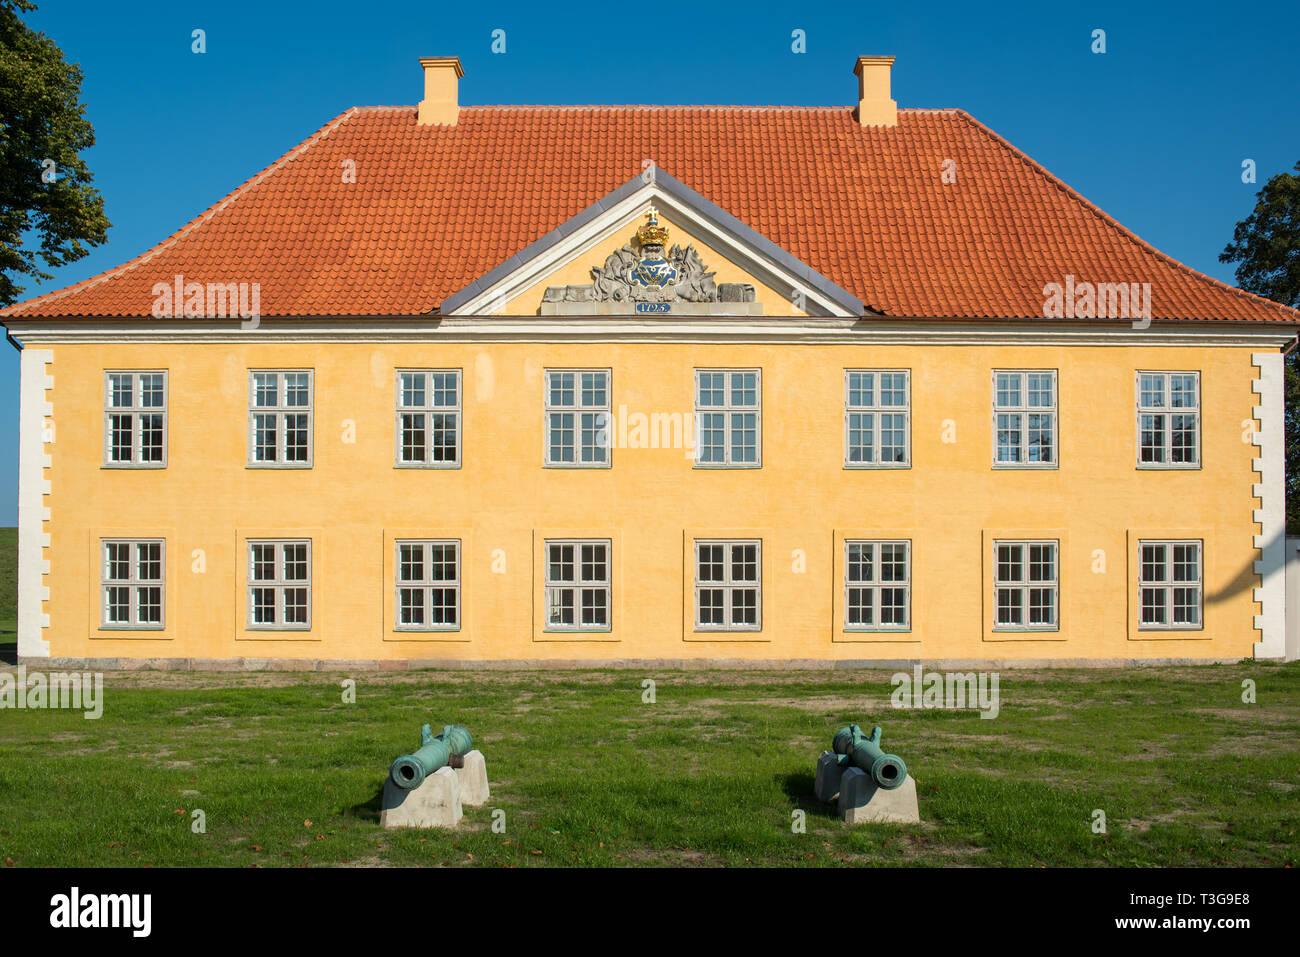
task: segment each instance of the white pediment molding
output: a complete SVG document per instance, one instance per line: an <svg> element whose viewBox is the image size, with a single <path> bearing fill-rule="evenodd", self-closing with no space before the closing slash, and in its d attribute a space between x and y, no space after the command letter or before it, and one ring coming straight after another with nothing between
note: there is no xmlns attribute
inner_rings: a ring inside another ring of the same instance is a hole
<svg viewBox="0 0 1300 957"><path fill-rule="evenodd" d="M646 171L533 243L441 304L439 312L445 316L491 315L503 313L507 303L541 283L562 266L589 253L611 237L639 223L653 207L792 304L785 314L861 318L864 311L861 301L706 198L652 165ZM709 303L713 306L734 306L736 315L752 315L752 303ZM600 303L572 303L574 315L582 314Z"/></svg>

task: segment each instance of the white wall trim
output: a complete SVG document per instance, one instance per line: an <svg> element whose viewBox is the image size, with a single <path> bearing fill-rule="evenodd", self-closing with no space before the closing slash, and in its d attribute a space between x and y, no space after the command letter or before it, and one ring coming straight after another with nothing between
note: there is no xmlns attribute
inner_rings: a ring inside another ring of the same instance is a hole
<svg viewBox="0 0 1300 957"><path fill-rule="evenodd" d="M1219 346L1281 349L1296 339L1296 327L1278 323L1156 323L1146 330L1135 330L1129 322L997 320L852 319L831 317L646 317L435 316L370 320L347 318L332 320L263 319L257 329L240 330L238 322L121 319L47 320L4 319L14 336L40 344L255 342L517 342L663 342L691 344L745 342L784 344L945 346L950 345L1171 346Z"/></svg>
<svg viewBox="0 0 1300 957"><path fill-rule="evenodd" d="M1285 660L1290 661L1300 660L1300 536L1291 536L1285 540L1285 594L1286 614L1285 629Z"/></svg>
<svg viewBox="0 0 1300 957"><path fill-rule="evenodd" d="M1260 603L1262 612L1254 617L1254 627L1260 631L1260 640L1253 646L1256 659L1280 659L1285 657L1285 572L1284 427L1284 356L1279 353L1253 353L1252 365L1260 369L1259 377L1252 382L1252 391L1260 396L1259 404L1252 409L1260 428L1252 436L1252 442L1261 452L1252 462L1252 469L1259 473L1259 482L1254 485L1253 493L1260 501L1260 508L1253 510L1253 520L1261 525L1261 531L1254 538L1254 546L1260 550L1260 558L1254 563L1254 570L1260 577L1260 585L1254 589L1254 600Z"/></svg>
<svg viewBox="0 0 1300 957"><path fill-rule="evenodd" d="M20 356L20 374L18 587L17 653L22 658L49 658L50 646L42 634L50 625L42 604L51 598L44 578L50 567L42 551L49 546L50 538L45 525L52 515L43 502L51 487L45 473L51 464L48 439L53 440L53 405L46 393L55 386L52 374L53 352L49 350L24 349Z"/></svg>

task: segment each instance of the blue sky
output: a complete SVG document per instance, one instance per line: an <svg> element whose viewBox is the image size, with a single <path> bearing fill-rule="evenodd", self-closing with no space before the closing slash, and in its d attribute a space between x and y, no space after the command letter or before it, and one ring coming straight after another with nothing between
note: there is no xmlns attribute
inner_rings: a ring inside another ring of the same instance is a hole
<svg viewBox="0 0 1300 957"><path fill-rule="evenodd" d="M86 155L113 224L108 243L24 295L56 289L120 264L144 251L352 105L414 104L422 97L420 55L459 55L466 70L460 100L470 104L605 103L846 105L857 100L852 64L860 53L894 53L893 96L902 107L957 107L967 110L1157 248L1214 277L1233 282L1232 270L1216 260L1263 181L1300 160L1300 114L1294 101L1294 52L1300 44L1300 19L1292 3L903 4L517 3L347 2L55 2L47 0L26 22L51 36L84 71L83 98L98 141ZM17 352L6 344L0 354L0 525L17 524ZM1242 184L1241 163L1256 160L1259 184ZM194 29L206 31L206 54L190 52ZM1093 30L1105 30L1106 53L1092 53ZM505 30L505 54L491 52L494 30ZM795 29L806 35L806 53L791 52Z"/></svg>

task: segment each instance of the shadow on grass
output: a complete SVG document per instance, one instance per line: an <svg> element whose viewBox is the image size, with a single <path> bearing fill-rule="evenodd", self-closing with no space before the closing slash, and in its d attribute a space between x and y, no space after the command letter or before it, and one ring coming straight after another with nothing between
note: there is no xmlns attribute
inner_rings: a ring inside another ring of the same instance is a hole
<svg viewBox="0 0 1300 957"><path fill-rule="evenodd" d="M813 774L800 772L800 773L774 775L774 780L781 785L793 805L803 810L810 815L828 818L837 818L837 805L833 803L824 803L817 800L814 791L815 778Z"/></svg>
<svg viewBox="0 0 1300 957"><path fill-rule="evenodd" d="M384 786L381 784L374 796L367 802L355 805L348 810L353 817L378 824L382 805L382 801Z"/></svg>
<svg viewBox="0 0 1300 957"><path fill-rule="evenodd" d="M0 630L0 663L14 665L17 663L17 652L16 633Z"/></svg>

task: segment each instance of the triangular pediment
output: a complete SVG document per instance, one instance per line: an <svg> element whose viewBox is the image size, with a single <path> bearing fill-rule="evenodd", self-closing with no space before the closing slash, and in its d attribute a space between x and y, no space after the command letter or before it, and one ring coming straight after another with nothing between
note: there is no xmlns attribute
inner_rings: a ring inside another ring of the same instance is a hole
<svg viewBox="0 0 1300 957"><path fill-rule="evenodd" d="M441 315L654 316L829 316L858 318L864 313L861 301L698 193L657 168L652 167L533 243L441 304Z"/></svg>

